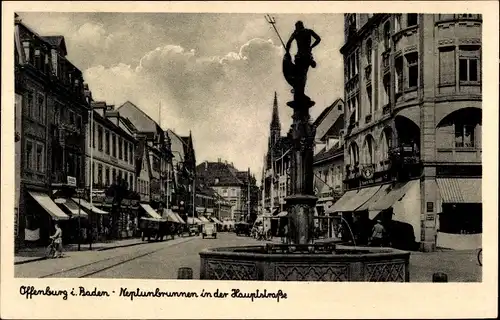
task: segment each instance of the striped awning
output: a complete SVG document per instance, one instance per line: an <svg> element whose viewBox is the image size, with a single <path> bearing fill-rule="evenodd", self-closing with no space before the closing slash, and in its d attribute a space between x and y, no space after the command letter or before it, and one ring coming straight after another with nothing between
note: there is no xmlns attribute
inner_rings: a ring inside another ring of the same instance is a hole
<svg viewBox="0 0 500 320"><path fill-rule="evenodd" d="M385 210L393 206L397 201L401 200L412 186L420 183L420 180L413 180L408 182L398 183L393 186L388 187L384 190L380 192L376 195L377 199L369 204L368 209L370 211L380 211Z"/></svg>
<svg viewBox="0 0 500 320"><path fill-rule="evenodd" d="M38 192L30 191L29 190L29 194L33 197L35 201L39 203L41 207L42 207L52 216L54 220L68 220L69 216L64 213L50 197L46 194Z"/></svg>
<svg viewBox="0 0 500 320"><path fill-rule="evenodd" d="M222 225L223 223L215 217L211 217L212 221L216 223L217 224L218 224Z"/></svg>
<svg viewBox="0 0 500 320"><path fill-rule="evenodd" d="M384 184L386 185L382 185L379 189L371 198L358 208L354 211L366 211L364 210L372 211L371 209L371 205L375 204L376 202L386 195L390 191L388 190L391 185L392 184Z"/></svg>
<svg viewBox="0 0 500 320"><path fill-rule="evenodd" d="M347 191L342 197L331 206L329 207L325 207L325 213L327 214L342 211L341 208L343 208L348 201L355 196L358 192L358 190L350 190L352 191Z"/></svg>
<svg viewBox="0 0 500 320"><path fill-rule="evenodd" d="M141 207L145 210L148 215L155 219L161 220L165 220L148 204L140 204Z"/></svg>
<svg viewBox="0 0 500 320"><path fill-rule="evenodd" d="M83 199L79 198L72 198L74 202L78 204L84 208L95 213L100 214L108 214L108 212L102 210L90 204L90 203Z"/></svg>
<svg viewBox="0 0 500 320"><path fill-rule="evenodd" d="M65 201L61 201L62 205L68 209L71 212L72 216L72 217L77 218L78 216L86 218L88 218L88 214L85 211L81 210L80 206L71 199L62 199Z"/></svg>
<svg viewBox="0 0 500 320"><path fill-rule="evenodd" d="M163 209L163 217L167 219L167 221L173 222L176 223L181 223L177 218L175 214L172 210L168 209Z"/></svg>
<svg viewBox="0 0 500 320"><path fill-rule="evenodd" d="M482 203L482 179L478 178L438 178L436 179L440 192L443 203Z"/></svg>
<svg viewBox="0 0 500 320"><path fill-rule="evenodd" d="M204 223L210 223L210 219L209 221L206 217L202 216L197 217L200 219L198 220L200 220Z"/></svg>

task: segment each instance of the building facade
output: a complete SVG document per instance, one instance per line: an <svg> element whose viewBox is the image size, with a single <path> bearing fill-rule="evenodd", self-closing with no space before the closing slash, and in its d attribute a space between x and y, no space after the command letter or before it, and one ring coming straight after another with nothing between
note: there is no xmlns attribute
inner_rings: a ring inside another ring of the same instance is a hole
<svg viewBox="0 0 500 320"><path fill-rule="evenodd" d="M210 162L206 161L198 165L196 169L200 181L204 181L205 184L215 190L216 193L226 200L221 202L223 206L227 202L231 204L231 220L236 221L254 221L257 215L258 198L258 188L256 185L256 179L251 175L249 171L238 171L232 163L223 162L220 158L217 162Z"/></svg>
<svg viewBox="0 0 500 320"><path fill-rule="evenodd" d="M135 169L135 153L138 142L134 135L135 128L125 119L121 118L119 114L115 112L114 106L101 101L93 101L90 91L87 98L90 102L93 113L90 117L86 132L86 166L88 170L86 176L86 188L92 196L92 205L101 208L103 212L110 212L112 216L100 214L93 219L97 222L96 229L97 235L118 238L132 236L134 232L130 228L131 221L136 225L137 212L130 207L137 209L137 205L132 204L136 200L132 193L136 190L137 180ZM114 191L118 185L124 191L119 200ZM104 230L110 230L105 234ZM126 125L120 124L125 121Z"/></svg>
<svg viewBox="0 0 500 320"><path fill-rule="evenodd" d="M286 215L286 203L285 198L291 193L290 181L291 149L291 143L287 136L281 136L281 125L279 117L278 100L275 92L273 104L272 114L268 144L268 149L264 158L262 184L262 203L263 211L275 215L277 214Z"/></svg>
<svg viewBox="0 0 500 320"><path fill-rule="evenodd" d="M480 14L345 14L345 44L340 50L344 57L345 91L345 185L347 192L335 205L336 210L344 213L355 224L364 224L377 219L387 224L393 245L408 248L417 247L425 251L434 251L436 247L480 247L482 221L481 188L481 132L482 114L481 73L481 48L482 22Z"/></svg>
<svg viewBox="0 0 500 320"><path fill-rule="evenodd" d="M60 36L42 37L24 24L16 14L15 23L15 74L16 116L18 153L19 169L19 185L17 198L16 233L16 248L28 244L46 244L53 229L54 222L58 221L64 229L70 218L54 201L57 197L66 198L71 197L77 187L84 188L84 164L85 128L89 106L86 102L82 72L66 58L67 53L64 37Z"/></svg>
<svg viewBox="0 0 500 320"><path fill-rule="evenodd" d="M331 214L333 214L330 209L333 205L343 194L343 174L344 162L343 139L342 135L344 126L344 104L342 99L337 99L334 103L323 110L323 111L314 122L316 129L314 158L313 162L314 182L315 193L318 198L316 205L318 220L316 224L320 230L320 236L334 237L334 227L338 221L332 219Z"/></svg>

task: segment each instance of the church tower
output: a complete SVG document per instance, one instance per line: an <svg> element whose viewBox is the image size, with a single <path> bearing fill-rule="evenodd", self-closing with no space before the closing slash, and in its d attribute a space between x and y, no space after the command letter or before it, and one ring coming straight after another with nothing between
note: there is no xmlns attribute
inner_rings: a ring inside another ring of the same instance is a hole
<svg viewBox="0 0 500 320"><path fill-rule="evenodd" d="M281 134L281 124L279 119L279 115L277 98L277 94L275 91L274 99L272 115L272 119L270 125L270 126L269 149L273 149L272 148L280 138Z"/></svg>

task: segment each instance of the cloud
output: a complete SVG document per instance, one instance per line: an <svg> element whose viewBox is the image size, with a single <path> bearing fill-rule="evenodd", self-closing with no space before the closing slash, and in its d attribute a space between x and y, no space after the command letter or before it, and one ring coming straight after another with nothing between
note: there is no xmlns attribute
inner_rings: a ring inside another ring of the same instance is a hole
<svg viewBox="0 0 500 320"><path fill-rule="evenodd" d="M250 167L255 168L255 164L261 164L261 159L266 147L267 125L263 127L262 122L267 124L270 116L274 84L280 75L279 64L281 57L281 51L272 41L255 38L242 45L238 53L231 52L222 57L198 55L194 50L186 49L178 45L166 45L147 52L136 66L121 63L110 67L98 66L87 69L84 75L91 89L95 99L120 104L129 100L141 107L154 119L158 118L158 104L162 103L162 126L174 128L181 134L185 134L192 129L196 144L197 160L224 158L244 168Z"/></svg>
<svg viewBox="0 0 500 320"><path fill-rule="evenodd" d="M20 14L22 19L40 35L63 34L68 48L68 58L84 72L84 77L95 98L117 106L128 99L138 105L154 119L158 119L158 108L161 102L161 125L184 135L192 129L198 161L221 158L233 162L240 169L251 168L253 173L260 174L263 156L266 151L274 92L278 93L279 109L283 135L289 129L292 110L285 105L291 97L290 88L283 78L281 69L283 50L277 35L261 14L174 13L55 13L28 12ZM300 15L276 14L277 27L284 40L292 32L295 21L301 19L322 37L322 43L313 51L319 67L310 71L307 91L317 104L311 111L313 117L343 94L342 58L338 50L343 41L343 21L341 15Z"/></svg>

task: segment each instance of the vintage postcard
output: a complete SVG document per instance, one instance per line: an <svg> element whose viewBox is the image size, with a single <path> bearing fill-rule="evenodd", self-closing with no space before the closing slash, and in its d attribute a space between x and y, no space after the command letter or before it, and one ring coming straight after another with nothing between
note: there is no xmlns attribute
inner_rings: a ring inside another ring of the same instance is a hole
<svg viewBox="0 0 500 320"><path fill-rule="evenodd" d="M417 318L496 317L497 293L498 44L498 4L493 2L325 2L6 2L2 14L2 286L1 316L7 318Z"/></svg>

